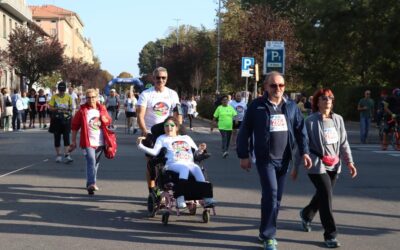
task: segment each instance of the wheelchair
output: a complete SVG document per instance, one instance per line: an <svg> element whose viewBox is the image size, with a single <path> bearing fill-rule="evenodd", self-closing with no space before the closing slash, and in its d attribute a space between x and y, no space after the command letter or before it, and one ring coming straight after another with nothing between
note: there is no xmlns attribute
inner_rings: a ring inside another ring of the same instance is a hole
<svg viewBox="0 0 400 250"><path fill-rule="evenodd" d="M188 180L184 182L180 181L178 173L168 170L166 170L165 165L167 159L165 157L165 151L162 150L158 156L152 158L149 162L148 167L152 169L159 192L159 194L151 192L148 197L147 202L147 209L150 217L155 217L157 213L162 215L161 219L162 225L168 225L170 215L174 213L178 216L180 216L182 211L177 206L176 198L181 195L185 196L186 203L189 215L196 215L198 206L203 208L202 217L202 221L207 224L210 220L211 212L214 217L216 214L214 205L207 207L202 199L205 197L212 197L213 195L212 184L208 182L196 182L193 176L190 173ZM205 152L200 155L195 155L194 159L195 163L199 165L206 179L207 179L206 172L202 162L211 156L209 153Z"/></svg>

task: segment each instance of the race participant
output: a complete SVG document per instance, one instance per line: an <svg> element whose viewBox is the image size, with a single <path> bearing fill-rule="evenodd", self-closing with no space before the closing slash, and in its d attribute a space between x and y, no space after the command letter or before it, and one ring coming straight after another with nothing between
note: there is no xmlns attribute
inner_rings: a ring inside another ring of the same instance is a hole
<svg viewBox="0 0 400 250"><path fill-rule="evenodd" d="M73 87L69 87L68 90L68 94L71 96L72 100L72 116L74 116L76 112L77 108L79 104L79 101L78 96L75 92Z"/></svg>
<svg viewBox="0 0 400 250"><path fill-rule="evenodd" d="M60 82L57 87L58 89L58 94L53 95L49 103L49 109L51 110L52 116L49 131L54 134L54 144L57 156L56 157L56 162L58 163L62 161L61 148L60 149L61 141L61 135L63 136L64 146L64 162L69 163L74 160L70 157L69 150L70 140L72 109L72 98L66 92L66 82Z"/></svg>
<svg viewBox="0 0 400 250"><path fill-rule="evenodd" d="M136 107L138 125L141 130L142 136L146 137L149 134L151 134L151 127L156 124L163 122L166 118L172 114L177 118L179 123L182 124L182 112L180 106L178 94L173 90L167 87L166 86L168 75L167 68L159 67L153 71L153 76L154 86L149 88L141 93ZM153 173L149 168L148 162L150 155L146 155L147 166L146 177L148 185L149 193L153 192L158 193L155 189L155 183Z"/></svg>
<svg viewBox="0 0 400 250"><path fill-rule="evenodd" d="M116 120L118 119L119 103L119 99L118 97L115 89L111 89L110 91L110 95L107 98L105 104L107 108L107 110L110 116L113 120L111 127L112 126L113 128L114 124L114 119Z"/></svg>
<svg viewBox="0 0 400 250"><path fill-rule="evenodd" d="M236 110L237 114L234 118L234 121L232 134L232 138L231 140L234 147L236 144L237 130L239 129L244 117L245 113L247 109L247 106L244 100L242 100L242 97L240 92L237 92L235 95L235 99L230 102L229 104Z"/></svg>
<svg viewBox="0 0 400 250"><path fill-rule="evenodd" d="M188 112L189 124L190 130L193 130L193 128L192 124L193 120L196 115L195 115L197 112L197 103L194 96L192 96L191 99L186 101L187 106L188 108Z"/></svg>
<svg viewBox="0 0 400 250"><path fill-rule="evenodd" d="M161 151L162 148L166 148L166 169L175 172L179 174L179 180L176 186L186 187L190 172L192 174L197 182L206 182L205 178L201 169L198 165L194 163L194 155L192 151L192 147L195 151L195 154L202 154L206 147L205 143L199 144L199 149L190 136L186 135L179 135L180 125L178 121L175 117L169 116L163 124L165 134L159 136L156 141L154 147L150 148L143 145L142 141L146 137L139 137L137 141L138 147L141 150L153 156L157 156ZM183 195L177 194L177 208L186 208L186 203ZM213 206L215 202L210 196L203 199L205 203L205 207Z"/></svg>
<svg viewBox="0 0 400 250"><path fill-rule="evenodd" d="M134 134L136 134L137 130L136 126L137 120L136 108L137 100L133 92L129 91L127 94L125 99L124 102L125 113L127 121L127 129Z"/></svg>
<svg viewBox="0 0 400 250"><path fill-rule="evenodd" d="M386 124L383 135L382 144L382 148L383 150L387 150L388 140L388 136L391 131L396 127L396 122L398 127L400 123L400 90L399 88L395 88L392 93L392 94L387 100L387 104L384 109L386 114L387 114ZM400 151L400 138L396 136L396 150Z"/></svg>

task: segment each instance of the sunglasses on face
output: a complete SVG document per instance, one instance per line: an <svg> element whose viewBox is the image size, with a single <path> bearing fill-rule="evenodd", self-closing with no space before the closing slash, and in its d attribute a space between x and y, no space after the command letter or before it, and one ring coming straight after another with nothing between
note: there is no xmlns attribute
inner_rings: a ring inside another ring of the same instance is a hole
<svg viewBox="0 0 400 250"><path fill-rule="evenodd" d="M168 78L165 76L156 76L156 79L159 80L165 80Z"/></svg>
<svg viewBox="0 0 400 250"><path fill-rule="evenodd" d="M284 88L285 86L285 84L270 84L269 86L274 89L276 89L279 85L279 88Z"/></svg>
<svg viewBox="0 0 400 250"><path fill-rule="evenodd" d="M165 122L164 127L169 127L170 126L171 127L175 127L175 124L173 123L166 123Z"/></svg>
<svg viewBox="0 0 400 250"><path fill-rule="evenodd" d="M96 98L96 96L86 96L87 99L92 99Z"/></svg>
<svg viewBox="0 0 400 250"><path fill-rule="evenodd" d="M321 98L321 100L325 101L332 100L333 102L334 98L333 96L327 96L323 95L319 97Z"/></svg>

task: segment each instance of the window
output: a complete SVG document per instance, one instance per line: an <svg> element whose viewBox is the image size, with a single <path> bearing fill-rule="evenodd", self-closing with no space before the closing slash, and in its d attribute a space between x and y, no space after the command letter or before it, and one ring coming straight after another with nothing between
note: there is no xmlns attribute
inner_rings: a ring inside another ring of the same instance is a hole
<svg viewBox="0 0 400 250"><path fill-rule="evenodd" d="M57 34L57 30L54 28L52 28L50 34L52 36L56 36Z"/></svg>
<svg viewBox="0 0 400 250"><path fill-rule="evenodd" d="M11 34L12 30L12 20L10 17L9 22L9 34Z"/></svg>

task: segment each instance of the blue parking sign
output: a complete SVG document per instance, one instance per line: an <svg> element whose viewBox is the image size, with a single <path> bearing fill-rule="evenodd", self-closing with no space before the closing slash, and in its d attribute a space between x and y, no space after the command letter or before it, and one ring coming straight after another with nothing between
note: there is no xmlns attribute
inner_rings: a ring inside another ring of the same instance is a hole
<svg viewBox="0 0 400 250"><path fill-rule="evenodd" d="M250 57L242 57L241 74L242 77L248 77L252 76L250 72L250 67L253 67L254 65L254 58Z"/></svg>
<svg viewBox="0 0 400 250"><path fill-rule="evenodd" d="M264 61L263 74L267 74L273 71L277 71L283 74L284 74L285 68L285 53L284 42L282 41L268 41L265 48L264 49Z"/></svg>

